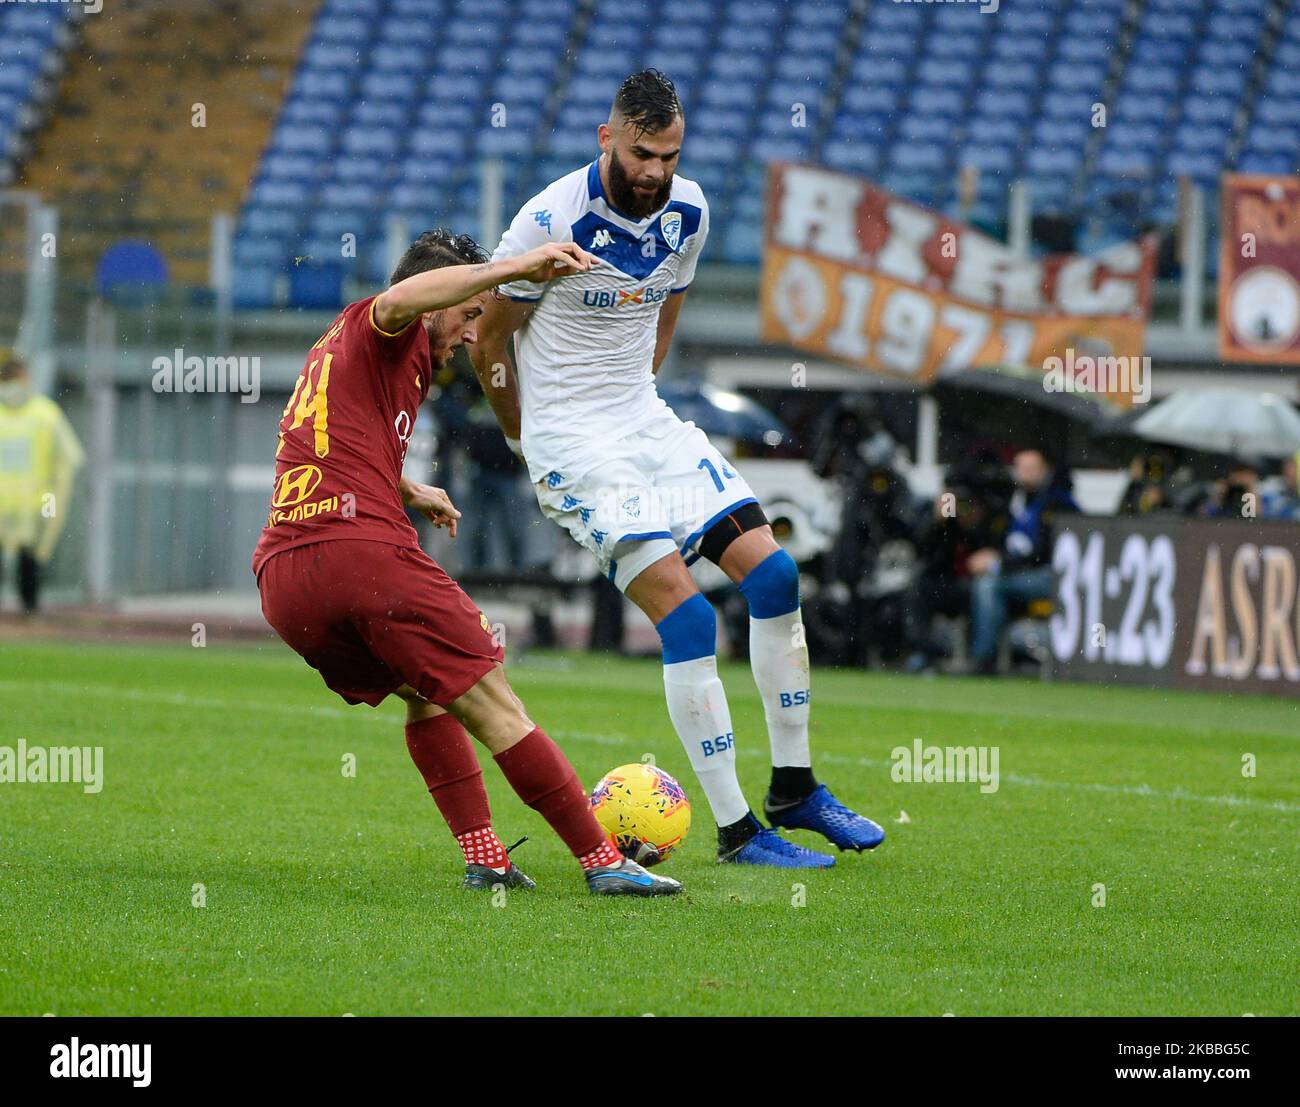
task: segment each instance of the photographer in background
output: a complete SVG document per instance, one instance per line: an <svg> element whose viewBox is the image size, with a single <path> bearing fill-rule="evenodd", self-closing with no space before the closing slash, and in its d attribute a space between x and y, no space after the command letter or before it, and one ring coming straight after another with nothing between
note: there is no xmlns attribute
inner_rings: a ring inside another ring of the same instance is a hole
<svg viewBox="0 0 1300 1107"><path fill-rule="evenodd" d="M907 588L903 602L904 625L908 654L904 669L912 674L930 670L938 659L951 656L951 644L940 640L933 625L935 615L958 616L969 611L971 576L967 563L974 552L1000 543L1009 526L1007 510L1013 488L1003 464L992 454L984 453L951 471L942 493L937 497L928 518L919 522L917 540L920 571Z"/></svg>
<svg viewBox="0 0 1300 1107"><path fill-rule="evenodd" d="M1138 517L1170 508L1170 480L1173 474L1172 459L1163 451L1154 451L1150 453L1133 456L1129 466L1129 482L1121 498L1117 513L1121 516Z"/></svg>
<svg viewBox="0 0 1300 1107"><path fill-rule="evenodd" d="M1200 504L1199 515L1212 518L1256 518L1261 516L1260 489L1260 464L1252 460L1238 459L1230 463L1225 477L1215 482L1209 496Z"/></svg>
<svg viewBox="0 0 1300 1107"><path fill-rule="evenodd" d="M850 393L837 401L822 417L815 432L815 447L810 461L816 476L837 482L843 497L841 526L829 558L828 579L855 588L868 571L872 549L889 539L908 535L909 529L904 511L906 486L893 467L898 445L885 426L874 397Z"/></svg>
<svg viewBox="0 0 1300 1107"><path fill-rule="evenodd" d="M1054 536L1053 516L1058 512L1079 512L1068 475L1054 471L1043 451L1036 449L1021 449L1013 459L1012 475L1016 489L1011 505L1011 522L1000 548L991 546L975 551L966 562L973 579L971 587L971 651L972 671L983 676L995 673L998 647L1010 604L1050 598L1053 590L1052 551Z"/></svg>
<svg viewBox="0 0 1300 1107"><path fill-rule="evenodd" d="M906 481L896 466L901 450L886 426L874 397L850 393L839 398L822 416L812 434L815 444L810 463L817 476L836 483L842 502L839 529L831 548L820 560L817 578L820 589L804 609L809 646L818 660L834 664L862 665L882 653L896 654L902 646L902 576L912 571L914 512ZM894 562L901 556L908 565L901 573Z"/></svg>
<svg viewBox="0 0 1300 1107"><path fill-rule="evenodd" d="M1262 495L1261 514L1264 519L1279 519L1300 522L1300 478L1297 473L1300 466L1300 454L1289 456L1282 461L1279 474L1265 482L1261 490Z"/></svg>

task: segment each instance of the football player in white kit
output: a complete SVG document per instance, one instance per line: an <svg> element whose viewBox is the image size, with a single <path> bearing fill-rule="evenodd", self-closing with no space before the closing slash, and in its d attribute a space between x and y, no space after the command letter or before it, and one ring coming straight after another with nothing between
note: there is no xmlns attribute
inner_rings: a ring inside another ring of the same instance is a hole
<svg viewBox="0 0 1300 1107"><path fill-rule="evenodd" d="M615 97L608 122L598 126L599 158L554 182L523 206L503 236L493 258L514 256L547 242L575 242L598 260L590 270L551 284L508 283L481 318L471 358L506 437L525 460L542 509L596 557L604 573L651 618L661 636L667 709L719 825L718 861L811 869L834 865L834 856L797 846L755 819L736 779L733 726L715 658L716 618L686 566L701 556L719 565L750 603L750 656L768 727L773 769L764 812L773 826L814 830L842 849L871 849L884 839L882 828L845 807L813 776L808 734L810 694L796 563L778 544L746 480L693 423L682 422L656 393L655 374L665 354L709 228L708 206L699 185L674 173L684 133L683 113L673 83L653 69L629 76Z"/></svg>

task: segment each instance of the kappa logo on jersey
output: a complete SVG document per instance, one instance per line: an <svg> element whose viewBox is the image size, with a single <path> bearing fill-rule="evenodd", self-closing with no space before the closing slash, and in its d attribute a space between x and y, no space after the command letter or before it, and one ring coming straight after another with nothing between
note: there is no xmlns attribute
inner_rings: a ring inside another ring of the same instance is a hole
<svg viewBox="0 0 1300 1107"><path fill-rule="evenodd" d="M596 231L589 249L593 250L611 245L613 240L611 233L606 229L603 228Z"/></svg>
<svg viewBox="0 0 1300 1107"><path fill-rule="evenodd" d="M657 289L646 286L630 290L584 290L582 301L584 305L591 307L622 307L627 304L652 305L662 303L669 296L670 289Z"/></svg>
<svg viewBox="0 0 1300 1107"><path fill-rule="evenodd" d="M301 502L313 493L323 478L321 469L313 465L301 465L288 470L279 477L271 505L276 508L285 508Z"/></svg>
<svg viewBox="0 0 1300 1107"><path fill-rule="evenodd" d="M661 229L664 239L670 250L676 252L679 245L682 226L682 216L680 212L675 211L665 213L660 220Z"/></svg>

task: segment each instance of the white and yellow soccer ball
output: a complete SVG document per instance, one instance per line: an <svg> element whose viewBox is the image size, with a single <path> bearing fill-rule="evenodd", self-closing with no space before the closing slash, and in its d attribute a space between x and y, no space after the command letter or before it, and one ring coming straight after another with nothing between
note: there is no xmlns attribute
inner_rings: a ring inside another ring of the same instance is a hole
<svg viewBox="0 0 1300 1107"><path fill-rule="evenodd" d="M610 771L597 783L590 796L594 816L612 836L617 847L625 856L646 867L655 865L666 859L682 845L691 826L691 806L682 787L671 775L652 765L634 763L620 766Z"/></svg>

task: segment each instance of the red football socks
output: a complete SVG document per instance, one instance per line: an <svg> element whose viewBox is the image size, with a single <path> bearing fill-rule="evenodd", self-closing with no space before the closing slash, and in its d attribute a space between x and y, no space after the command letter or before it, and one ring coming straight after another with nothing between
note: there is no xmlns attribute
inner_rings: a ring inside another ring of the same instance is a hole
<svg viewBox="0 0 1300 1107"><path fill-rule="evenodd" d="M515 745L494 757L504 775L523 802L541 814L577 858L588 868L587 858L593 855L612 856L611 861L593 861L592 864L616 864L621 858L609 843L607 835L592 813L590 803L568 758L540 728L535 728Z"/></svg>
<svg viewBox="0 0 1300 1107"><path fill-rule="evenodd" d="M469 736L458 720L448 713L406 725L405 731L408 750L440 811L453 834L461 844L467 860L499 867L505 860L477 861L479 853L504 859L504 850L491 827L490 809L480 767Z"/></svg>
<svg viewBox="0 0 1300 1107"><path fill-rule="evenodd" d="M506 850L496 835L493 829L489 826L455 836L462 849L466 863L488 866L503 873L509 867L510 863Z"/></svg>
<svg viewBox="0 0 1300 1107"><path fill-rule="evenodd" d="M579 862L584 870L604 866L617 865L622 862L623 856L607 838L596 849L578 857Z"/></svg>

